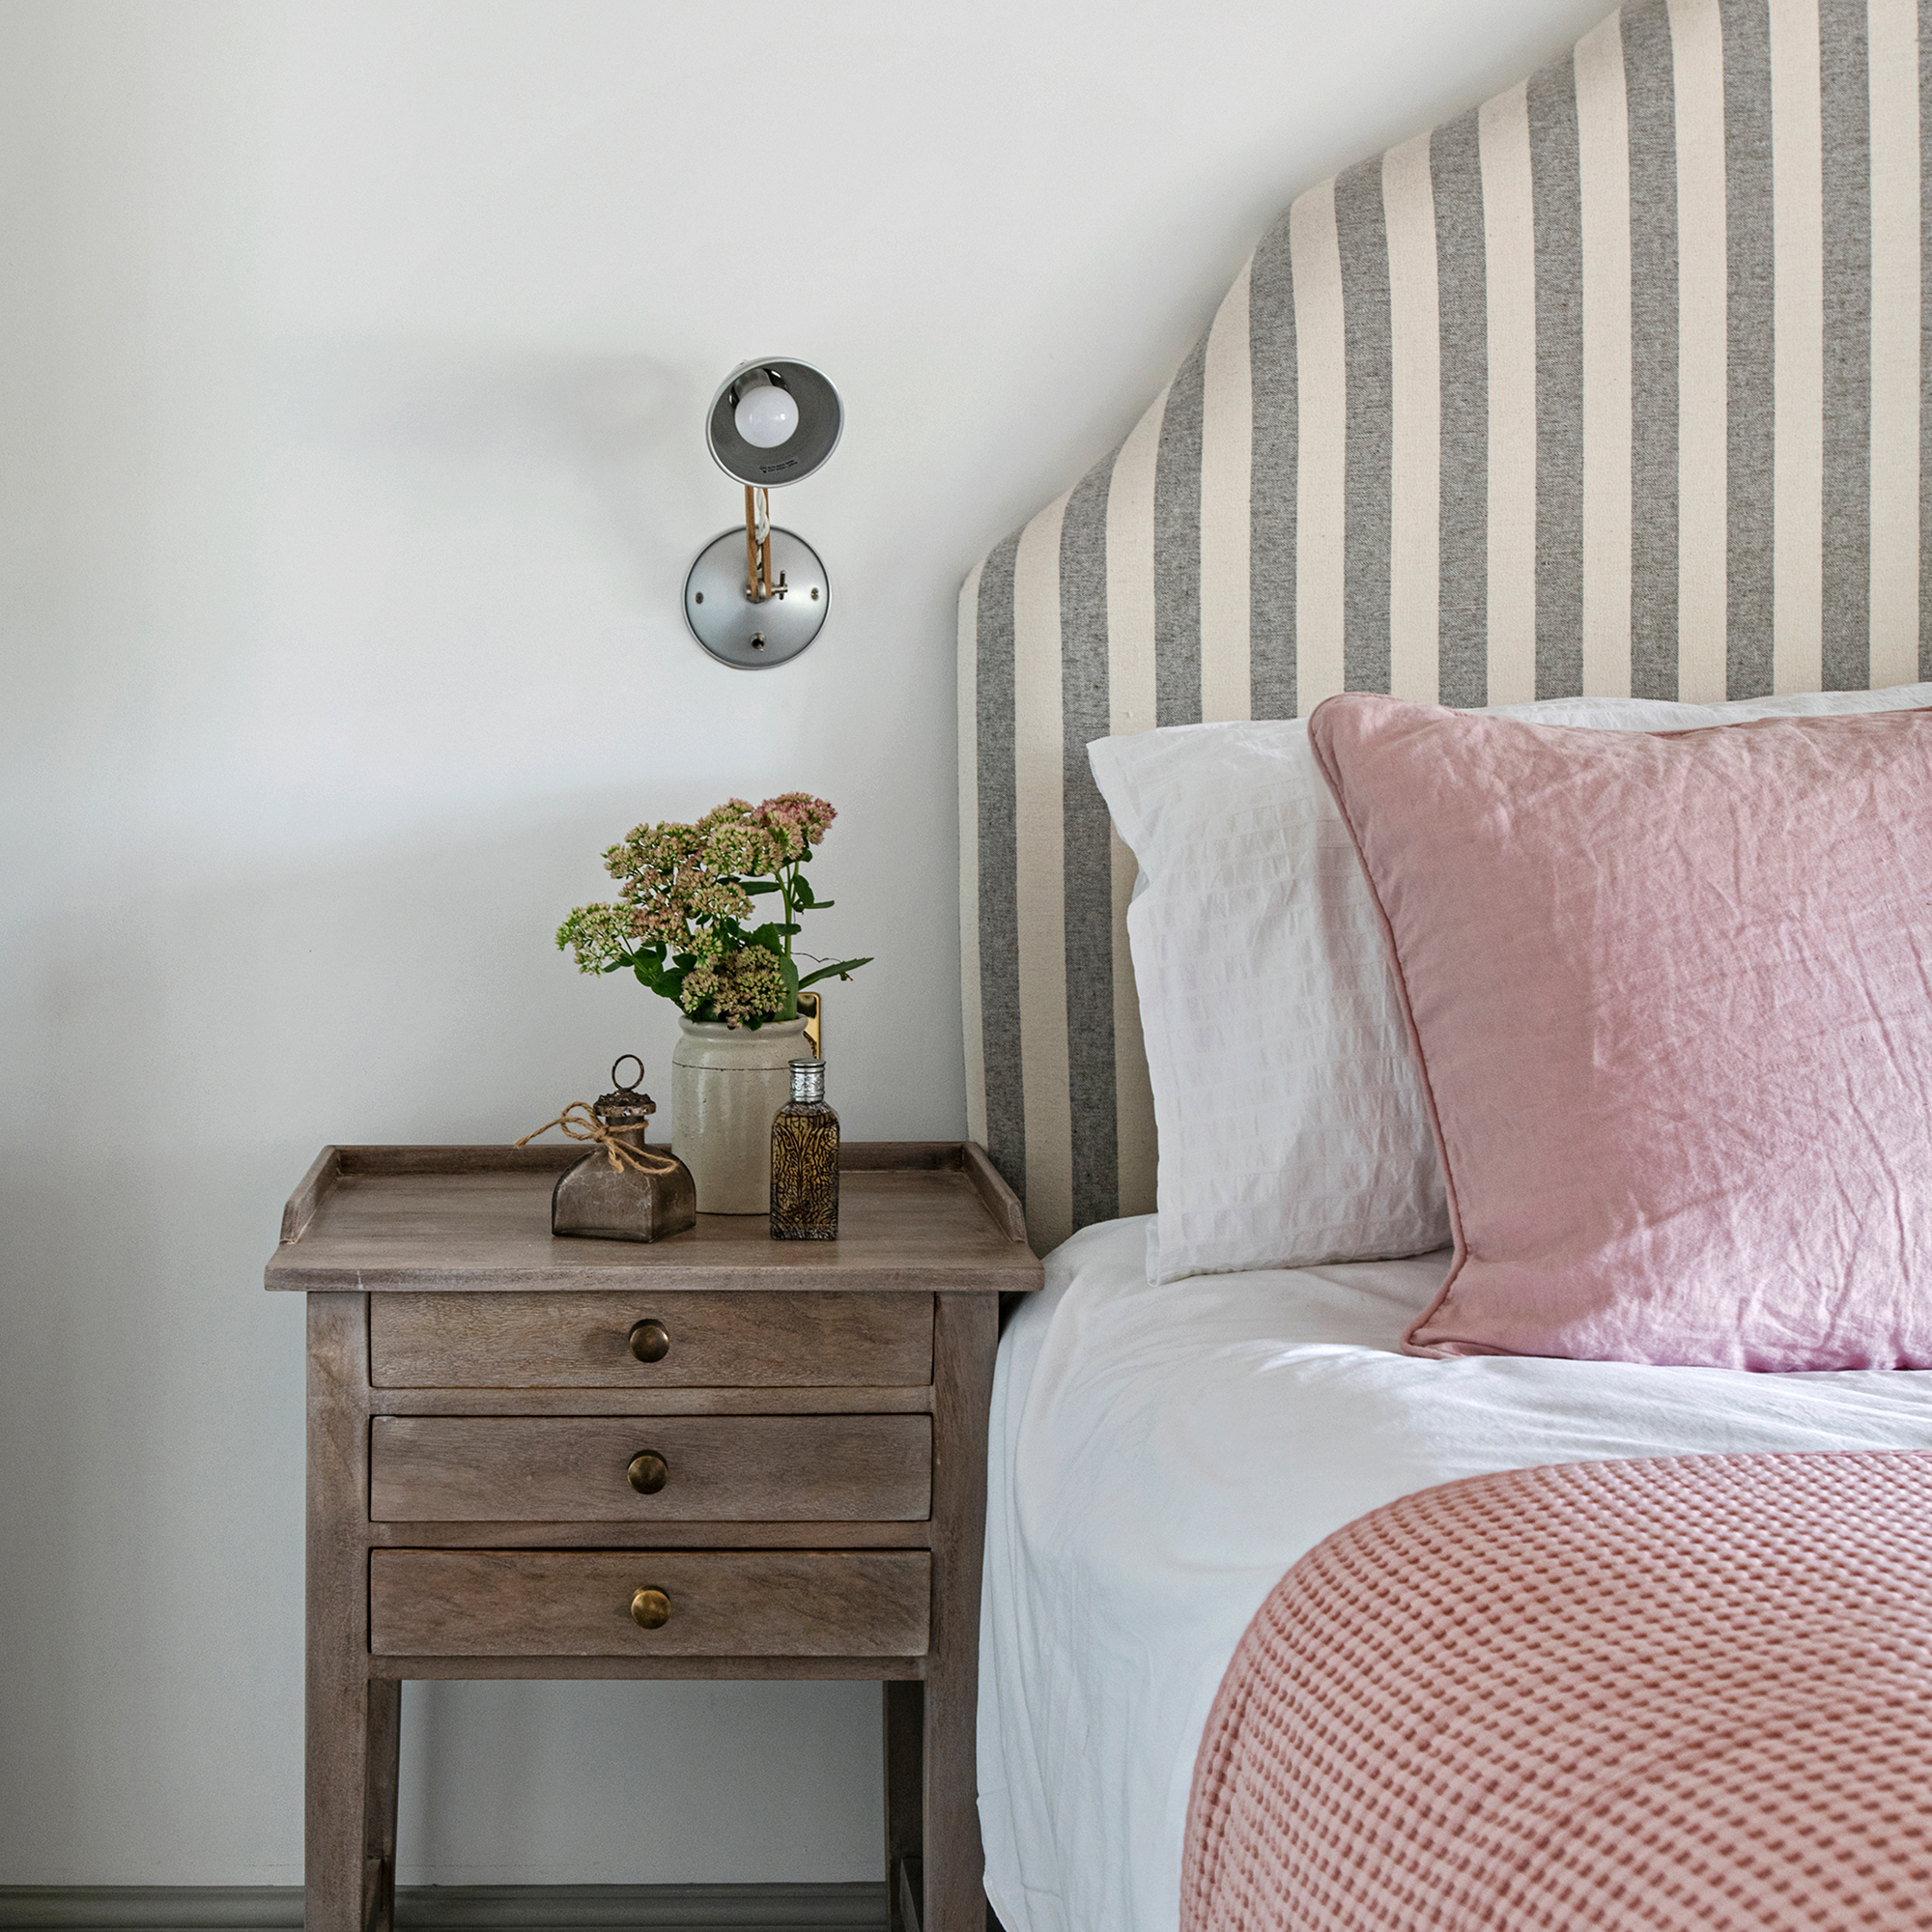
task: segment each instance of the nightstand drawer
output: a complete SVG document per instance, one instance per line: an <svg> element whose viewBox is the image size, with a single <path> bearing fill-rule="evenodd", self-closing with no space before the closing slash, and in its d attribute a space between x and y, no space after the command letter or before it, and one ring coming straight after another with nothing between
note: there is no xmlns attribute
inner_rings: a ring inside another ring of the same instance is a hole
<svg viewBox="0 0 1932 1932"><path fill-rule="evenodd" d="M926 1415L603 1418L474 1418L377 1416L371 1424L371 1518L378 1521L781 1521L920 1520L930 1513L931 1421Z"/></svg>
<svg viewBox="0 0 1932 1932"><path fill-rule="evenodd" d="M774 1552L545 1552L378 1550L370 1557L370 1648L384 1656L725 1657L914 1657L927 1652L931 1557L924 1551Z"/></svg>
<svg viewBox="0 0 1932 1932"><path fill-rule="evenodd" d="M933 1310L929 1293L753 1293L377 1294L370 1298L371 1381L377 1388L550 1387L918 1386L931 1378Z"/></svg>

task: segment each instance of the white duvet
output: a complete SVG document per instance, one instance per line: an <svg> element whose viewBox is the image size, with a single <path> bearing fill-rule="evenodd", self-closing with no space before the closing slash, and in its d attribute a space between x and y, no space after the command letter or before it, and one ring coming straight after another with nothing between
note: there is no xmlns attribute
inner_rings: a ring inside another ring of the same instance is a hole
<svg viewBox="0 0 1932 1932"><path fill-rule="evenodd" d="M1395 1497L1462 1476L1561 1462L1666 1454L1932 1446L1932 1371L1783 1375L1497 1357L1427 1362L1400 1354L1399 1336L1440 1283L1447 1252L1402 1261L1199 1276L1157 1287L1146 1279L1146 1218L1089 1227L1048 1257L1045 1288L1016 1311L1002 1340L992 1404L978 1758L989 1896L1009 1932L1174 1932L1185 1813L1196 1749L1222 1673L1244 1628L1286 1568L1334 1528Z"/></svg>

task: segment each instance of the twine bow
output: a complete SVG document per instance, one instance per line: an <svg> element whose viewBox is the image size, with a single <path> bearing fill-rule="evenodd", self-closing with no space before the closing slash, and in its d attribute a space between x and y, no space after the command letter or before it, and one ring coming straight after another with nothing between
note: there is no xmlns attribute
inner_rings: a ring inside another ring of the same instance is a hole
<svg viewBox="0 0 1932 1932"><path fill-rule="evenodd" d="M513 1143L519 1148L555 1127L574 1141L594 1143L604 1149L613 1171L630 1170L637 1173L668 1175L676 1171L680 1164L673 1155L645 1147L637 1149L618 1137L625 1133L641 1130L637 1126L612 1128L602 1121L588 1103L573 1102L555 1119Z"/></svg>

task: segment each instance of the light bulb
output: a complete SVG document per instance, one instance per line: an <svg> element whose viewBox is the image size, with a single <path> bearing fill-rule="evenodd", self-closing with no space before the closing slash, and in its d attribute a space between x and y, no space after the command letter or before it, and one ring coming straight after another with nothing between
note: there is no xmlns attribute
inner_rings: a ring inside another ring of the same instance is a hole
<svg viewBox="0 0 1932 1932"><path fill-rule="evenodd" d="M799 413L797 403L787 391L774 384L760 384L747 390L740 398L735 408L733 419L738 434L745 441L758 448L773 448L788 440L798 427Z"/></svg>

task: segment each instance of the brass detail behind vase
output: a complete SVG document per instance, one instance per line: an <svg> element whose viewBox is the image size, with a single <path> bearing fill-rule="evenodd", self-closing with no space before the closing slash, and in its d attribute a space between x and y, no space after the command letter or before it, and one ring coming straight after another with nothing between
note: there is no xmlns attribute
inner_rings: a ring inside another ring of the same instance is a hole
<svg viewBox="0 0 1932 1932"><path fill-rule="evenodd" d="M667 1328L656 1319L643 1319L634 1324L628 1335L628 1350L639 1362L654 1363L663 1360L669 1351L670 1343Z"/></svg>
<svg viewBox="0 0 1932 1932"><path fill-rule="evenodd" d="M666 1460L656 1452L645 1450L634 1457L628 1466L628 1480L631 1487L640 1494L654 1494L663 1490L668 1480L668 1468Z"/></svg>
<svg viewBox="0 0 1932 1932"><path fill-rule="evenodd" d="M669 1598L661 1590L650 1587L641 1587L635 1592L630 1605L630 1613L639 1627L646 1630L660 1629L668 1621L670 1610Z"/></svg>

